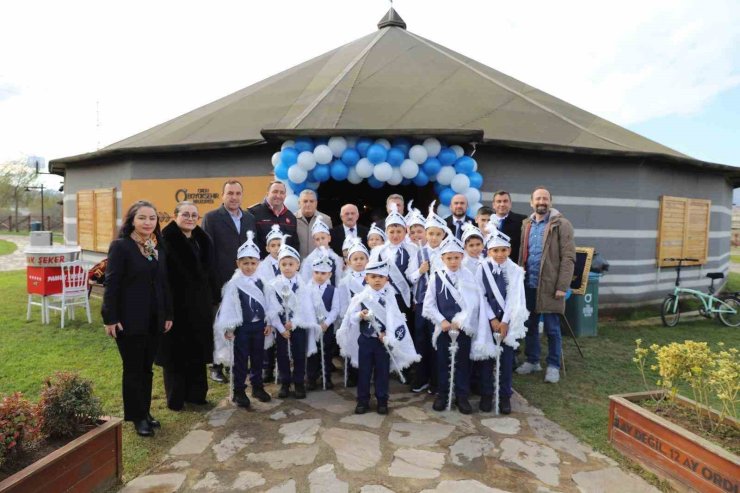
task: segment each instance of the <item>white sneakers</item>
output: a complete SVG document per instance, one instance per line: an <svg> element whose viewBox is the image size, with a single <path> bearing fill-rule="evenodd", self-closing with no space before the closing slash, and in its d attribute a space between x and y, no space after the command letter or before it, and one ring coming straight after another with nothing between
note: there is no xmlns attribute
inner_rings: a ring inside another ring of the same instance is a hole
<svg viewBox="0 0 740 493"><path fill-rule="evenodd" d="M540 367L539 363L524 362L515 370L517 374L524 375L529 374L535 372L541 371L541 367Z"/></svg>
<svg viewBox="0 0 740 493"><path fill-rule="evenodd" d="M548 366L546 372L545 376L544 381L548 383L558 383L560 378L559 372L559 368L554 367L552 366Z"/></svg>

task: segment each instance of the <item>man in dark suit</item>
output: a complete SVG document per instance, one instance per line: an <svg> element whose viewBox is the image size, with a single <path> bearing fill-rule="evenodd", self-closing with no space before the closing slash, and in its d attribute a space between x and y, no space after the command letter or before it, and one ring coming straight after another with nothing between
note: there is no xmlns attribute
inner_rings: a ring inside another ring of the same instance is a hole
<svg viewBox="0 0 740 493"><path fill-rule="evenodd" d="M500 231L510 237L511 241L511 249L510 258L514 259L518 259L520 250L522 222L527 216L511 212L512 204L511 197L508 191L500 190L494 193L492 204L495 214L491 216L491 223Z"/></svg>
<svg viewBox="0 0 740 493"><path fill-rule="evenodd" d="M203 217L201 228L211 237L214 245L215 259L215 277L219 293L224 284L232 277L235 269L235 261L238 249L246 240L246 232L250 230L255 231L255 218L250 212L241 210L243 195L243 185L237 180L228 180L223 187L222 195L223 205L217 209L209 212ZM223 373L223 369L221 365L212 365L210 375L212 380L222 383L227 383L227 378Z"/></svg>
<svg viewBox="0 0 740 493"><path fill-rule="evenodd" d="M359 237L366 246L367 236L369 229L365 226L357 224L359 216L358 208L353 204L344 204L340 211L340 216L342 223L331 230L331 239L330 246L337 255L342 256L342 246L345 240L349 236Z"/></svg>
<svg viewBox="0 0 740 493"><path fill-rule="evenodd" d="M468 206L467 199L464 194L455 194L450 203L450 208L452 215L445 219L448 227L452 233L460 240L463 232L462 227L464 223L470 223L475 224L473 219L467 216L466 214Z"/></svg>

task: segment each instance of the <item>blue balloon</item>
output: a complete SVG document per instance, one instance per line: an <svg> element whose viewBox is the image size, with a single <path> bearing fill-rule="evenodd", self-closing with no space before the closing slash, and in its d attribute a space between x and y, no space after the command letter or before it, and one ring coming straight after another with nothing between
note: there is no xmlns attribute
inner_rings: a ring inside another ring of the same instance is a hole
<svg viewBox="0 0 740 493"><path fill-rule="evenodd" d="M413 183L418 186L424 186L428 184L429 183L429 179L428 177L424 171L420 169L417 175L413 179Z"/></svg>
<svg viewBox="0 0 740 493"><path fill-rule="evenodd" d="M321 137L323 138L318 138L314 139L314 147L318 146L319 145L327 145L329 139L326 137Z"/></svg>
<svg viewBox="0 0 740 493"><path fill-rule="evenodd" d="M456 161L457 157L455 151L449 148L443 148L438 155L437 158L443 166L452 165Z"/></svg>
<svg viewBox="0 0 740 493"><path fill-rule="evenodd" d="M288 178L288 173L289 165L283 162L282 162L276 166L274 172L276 178L282 180L287 180Z"/></svg>
<svg viewBox="0 0 740 493"><path fill-rule="evenodd" d="M324 182L328 181L331 177L330 170L330 165L317 165L312 171L315 181Z"/></svg>
<svg viewBox="0 0 740 493"><path fill-rule="evenodd" d="M334 180L338 181L342 181L346 180L349 172L348 168L343 162L339 160L335 160L332 164L330 170L331 176Z"/></svg>
<svg viewBox="0 0 740 493"><path fill-rule="evenodd" d="M480 189L483 183L483 178L481 174L477 172L473 172L468 175L470 180L470 186L471 188Z"/></svg>
<svg viewBox="0 0 740 493"><path fill-rule="evenodd" d="M446 206L449 206L453 197L455 193L451 188L447 187L445 187L439 194L439 198L441 203Z"/></svg>
<svg viewBox="0 0 740 493"><path fill-rule="evenodd" d="M473 172L475 168L475 163L474 159L468 156L461 156L455 163L455 168L458 173L468 174Z"/></svg>
<svg viewBox="0 0 740 493"><path fill-rule="evenodd" d="M402 186L407 186L411 184L412 183L412 179L404 178L401 183Z"/></svg>
<svg viewBox="0 0 740 493"><path fill-rule="evenodd" d="M382 145L378 144L373 144L368 148L367 153L367 157L370 162L374 164L378 164L387 160L388 151Z"/></svg>
<svg viewBox="0 0 740 493"><path fill-rule="evenodd" d="M361 137L363 138L358 139L356 146L357 151L360 153L361 157L367 157L368 148L373 145L374 141L371 139L365 137Z"/></svg>
<svg viewBox="0 0 740 493"><path fill-rule="evenodd" d="M297 162L298 152L295 148L287 147L281 151L281 163L286 165L289 167Z"/></svg>
<svg viewBox="0 0 740 493"><path fill-rule="evenodd" d="M310 182L305 182L306 184L306 188L314 191L318 190L319 186L319 183L315 182L309 183Z"/></svg>
<svg viewBox="0 0 740 493"><path fill-rule="evenodd" d="M348 148L342 153L341 158L342 162L349 167L355 166L360 159L360 154L356 149Z"/></svg>
<svg viewBox="0 0 740 493"><path fill-rule="evenodd" d="M439 196L442 191L443 190L447 187L438 182L435 182L433 186L434 187L434 191L437 196Z"/></svg>
<svg viewBox="0 0 740 493"><path fill-rule="evenodd" d="M393 140L392 145L394 147L402 149L404 151L404 155L407 155L409 150L411 146L411 142L408 139L404 138L397 138Z"/></svg>
<svg viewBox="0 0 740 493"><path fill-rule="evenodd" d="M293 181L288 180L288 183L291 188L294 192L295 194L299 194L302 191L306 189L306 182L300 183L300 184L292 182Z"/></svg>
<svg viewBox="0 0 740 493"><path fill-rule="evenodd" d="M382 188L384 184L384 183L378 180L373 176L368 177L368 183L372 188L377 189Z"/></svg>
<svg viewBox="0 0 740 493"><path fill-rule="evenodd" d="M305 182L314 182L318 181L315 177L314 171L317 168L313 168L315 169L310 171L307 174L307 179L306 177Z"/></svg>
<svg viewBox="0 0 740 493"><path fill-rule="evenodd" d="M441 170L441 165L440 161L436 158L430 156L422 165L422 169L427 176L435 175Z"/></svg>
<svg viewBox="0 0 740 493"><path fill-rule="evenodd" d="M298 152L298 153L306 151L313 151L314 147L314 141L309 137L300 137L295 139L295 148Z"/></svg>
<svg viewBox="0 0 740 493"><path fill-rule="evenodd" d="M395 167L399 167L405 159L405 152L399 148L393 147L388 151L387 156L387 161L391 166Z"/></svg>

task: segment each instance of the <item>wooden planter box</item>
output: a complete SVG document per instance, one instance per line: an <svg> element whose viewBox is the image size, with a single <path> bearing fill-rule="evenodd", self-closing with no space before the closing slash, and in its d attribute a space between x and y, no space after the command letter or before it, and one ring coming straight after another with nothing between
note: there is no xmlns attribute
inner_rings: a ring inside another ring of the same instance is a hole
<svg viewBox="0 0 740 493"><path fill-rule="evenodd" d="M666 479L679 491L724 492L740 493L740 457L653 413L636 403L655 397L660 398L665 392L658 391L633 393L610 396L609 425L609 440L622 454L642 464L645 468ZM695 402L677 395L678 404L692 406ZM740 427L740 422L731 418L726 418L725 423L731 426ZM710 409L711 413L717 416L716 412Z"/></svg>
<svg viewBox="0 0 740 493"><path fill-rule="evenodd" d="M120 482L122 473L122 419L107 417L101 420L100 425L55 451L49 455L0 482L0 493L63 492L78 492L103 491Z"/></svg>

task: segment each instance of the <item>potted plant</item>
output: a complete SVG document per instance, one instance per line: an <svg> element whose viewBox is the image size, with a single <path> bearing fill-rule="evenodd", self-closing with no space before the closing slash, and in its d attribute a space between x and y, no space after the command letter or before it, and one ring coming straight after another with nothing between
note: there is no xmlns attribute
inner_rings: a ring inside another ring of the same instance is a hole
<svg viewBox="0 0 740 493"><path fill-rule="evenodd" d="M121 437L121 418L101 417L102 410L99 400L93 396L91 383L72 373L58 372L54 377L47 380L38 404L32 405L18 393L3 399L0 407L0 492L40 492L76 490L89 491L104 491L120 481L122 472Z"/></svg>
<svg viewBox="0 0 740 493"><path fill-rule="evenodd" d="M638 338L634 359L649 390L645 372L651 352L657 363L649 367L659 373L658 388L642 392L610 396L609 427L609 440L621 453L668 480L679 490L730 492L740 492L740 423L737 418L738 393L740 389L740 358L736 348L725 349L722 344L713 352L705 342L688 341L644 348ZM686 398L678 393L679 387L690 389L693 399ZM720 410L712 409L710 402L719 403Z"/></svg>

